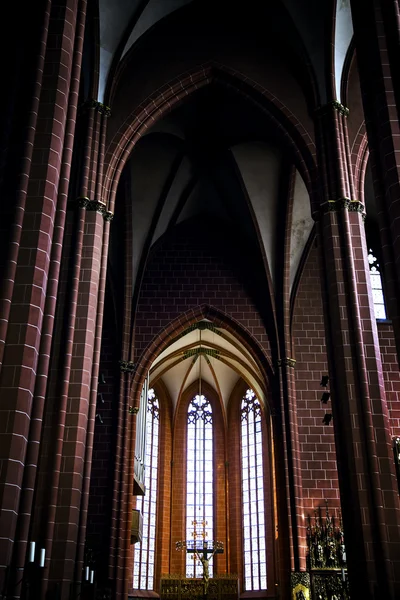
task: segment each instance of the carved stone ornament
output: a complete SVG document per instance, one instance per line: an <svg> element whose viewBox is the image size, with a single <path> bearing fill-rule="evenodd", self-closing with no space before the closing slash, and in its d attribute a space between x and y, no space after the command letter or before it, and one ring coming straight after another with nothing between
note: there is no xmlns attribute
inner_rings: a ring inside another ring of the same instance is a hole
<svg viewBox="0 0 400 600"><path fill-rule="evenodd" d="M286 357L285 358L277 360L277 366L280 367L284 365L289 367L294 368L296 364L296 360L292 358Z"/></svg>
<svg viewBox="0 0 400 600"><path fill-rule="evenodd" d="M292 594L291 596L292 600L311 600L310 591L310 577L309 573L305 572L291 572L291 586Z"/></svg>
<svg viewBox="0 0 400 600"><path fill-rule="evenodd" d="M352 200L346 197L345 197L334 200L329 200L327 203L327 208L328 212L338 212L342 210L347 210L350 212L358 212L362 217L365 221L366 214L364 204L357 200Z"/></svg>
<svg viewBox="0 0 400 600"><path fill-rule="evenodd" d="M332 108L344 116L347 117L349 116L349 108L345 106L339 102L335 100L332 101L327 103L316 108L315 113L317 115L326 113Z"/></svg>
<svg viewBox="0 0 400 600"><path fill-rule="evenodd" d="M83 113L92 108L101 114L107 117L111 116L111 108L108 106L104 105L104 104L93 99L87 99L79 108L79 113Z"/></svg>
<svg viewBox="0 0 400 600"><path fill-rule="evenodd" d="M124 372L133 373L135 369L135 363L132 361L128 361L120 360L119 363L121 372Z"/></svg>
<svg viewBox="0 0 400 600"><path fill-rule="evenodd" d="M111 211L107 211L106 205L102 202L91 200L86 197L81 197L77 198L79 208L84 208L88 211L97 212L102 215L105 221L111 221L114 215Z"/></svg>

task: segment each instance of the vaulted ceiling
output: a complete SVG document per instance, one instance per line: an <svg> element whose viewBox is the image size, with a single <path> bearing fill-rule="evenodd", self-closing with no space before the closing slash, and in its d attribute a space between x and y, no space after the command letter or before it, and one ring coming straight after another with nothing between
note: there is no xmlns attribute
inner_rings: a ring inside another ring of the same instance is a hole
<svg viewBox="0 0 400 600"><path fill-rule="evenodd" d="M144 266L148 252L155 242L178 224L190 219L203 216L218 221L235 235L240 231L241 245L258 245L265 267L266 274L274 287L279 262L277 254L283 252L284 226L280 222L280 189L285 149L276 133L257 111L247 106L243 100L213 86L209 86L156 124L136 145L129 163L132 208L133 276L141 280L140 265ZM308 193L300 175L296 170L293 196L292 219L286 224L290 229L290 286L292 286L305 248L313 226Z"/></svg>
<svg viewBox="0 0 400 600"><path fill-rule="evenodd" d="M131 206L133 309L151 252L157 242L173 233L175 228L196 219L216 223L233 242L251 250L263 267L270 311L282 319L283 303L289 303L312 239L313 223L309 193L298 159L288 145L284 132L254 104L228 86L224 87L217 79L194 93L156 121L136 143L124 171ZM262 3L252 0L241 4L214 0L100 0L100 71L98 99L112 105L113 115L109 123L110 140L117 135L130 113L151 94L192 67L211 61L236 71L254 86L260 83L287 113L291 113L303 131L310 152L315 150L312 110L332 96L341 101L346 88L342 80L353 34L349 1L325 2L318 0L278 0L273 3ZM151 371L152 381L162 380L174 401L199 375L200 364L203 378L219 392L225 403L240 376L263 398L262 378L250 356L228 336L206 330L202 338L197 330L165 350L156 360ZM111 263L117 264L119 236L114 234L110 254ZM271 344L279 345L279 324ZM352 131L359 131L360 123L355 120ZM326 64L333 64L334 77Z"/></svg>
<svg viewBox="0 0 400 600"><path fill-rule="evenodd" d="M250 0L244 4L210 0L99 0L100 70L98 97L99 101L107 101L106 92L109 82L118 66L146 34L163 24L173 14L187 9L183 16L188 23L191 18L191 5L195 5L194 10L200 9L210 21L216 18L218 11L222 12L227 23L237 12L244 21L254 17L256 21L260 19L266 31L272 26L274 30L286 31L286 43L290 45L294 51L303 54L313 71L321 102L326 101L327 74L326 67L327 54L331 46L331 36L334 49L335 79L337 98L341 100L341 80L345 59L353 33L350 10L349 0L339 0L335 3L312 0L283 0L272 3L262 3ZM290 33L291 28L296 35Z"/></svg>
<svg viewBox="0 0 400 600"><path fill-rule="evenodd" d="M243 379L256 393L261 402L265 402L266 392L262 374L259 367L249 351L233 334L221 328L214 327L211 323L205 320L199 323L200 327L188 333L173 343L157 357L152 366L150 373L150 386L155 386L161 379L167 389L174 407L178 404L183 392L195 381L208 383L217 393L226 409L233 390L239 379Z"/></svg>

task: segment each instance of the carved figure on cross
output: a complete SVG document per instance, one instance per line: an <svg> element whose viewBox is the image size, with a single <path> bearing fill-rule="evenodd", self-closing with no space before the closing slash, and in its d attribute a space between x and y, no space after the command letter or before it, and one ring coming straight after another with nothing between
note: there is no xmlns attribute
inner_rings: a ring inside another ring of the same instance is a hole
<svg viewBox="0 0 400 600"><path fill-rule="evenodd" d="M182 550L185 546L187 554L193 554L193 559L201 562L203 569L204 593L207 594L209 582L209 563L214 554L219 553L223 553L223 542L210 542L206 539L207 535L206 528L208 522L204 520L200 521L192 520L193 530L192 534L193 538L193 543L177 542L176 547L177 550ZM197 529L198 524L203 530L199 533Z"/></svg>

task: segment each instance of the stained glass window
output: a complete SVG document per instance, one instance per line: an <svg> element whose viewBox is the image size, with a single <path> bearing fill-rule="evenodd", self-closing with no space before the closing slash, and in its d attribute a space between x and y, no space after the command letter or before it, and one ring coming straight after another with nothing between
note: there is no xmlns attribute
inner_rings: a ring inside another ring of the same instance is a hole
<svg viewBox="0 0 400 600"><path fill-rule="evenodd" d="M370 277L373 297L373 301L375 314L375 319L386 319L386 313L383 293L381 276L380 267L377 259L374 255L372 249L369 249L368 259L370 271Z"/></svg>
<svg viewBox="0 0 400 600"><path fill-rule="evenodd" d="M255 591L267 588L266 553L264 494L262 437L262 423L261 406L253 390L248 389L242 400L241 409L241 434L243 525L244 565L244 591Z"/></svg>
<svg viewBox="0 0 400 600"><path fill-rule="evenodd" d="M205 530L211 540L213 531L213 445L212 408L210 403L204 395L196 395L189 404L187 419L187 487L186 510L186 536L188 540L193 539L194 526L200 536L203 531L203 521ZM187 577L203 577L203 568L199 561L193 559L193 554L187 554L186 565ZM209 564L209 576L213 577L213 559L211 558Z"/></svg>
<svg viewBox="0 0 400 600"><path fill-rule="evenodd" d="M148 394L146 431L145 478L145 496L137 498L137 509L141 510L143 517L143 536L141 544L135 544L134 561L134 570L133 585L134 589L153 590L154 581L155 548L156 526L157 490L158 464L159 432L159 401L153 389L149 389Z"/></svg>

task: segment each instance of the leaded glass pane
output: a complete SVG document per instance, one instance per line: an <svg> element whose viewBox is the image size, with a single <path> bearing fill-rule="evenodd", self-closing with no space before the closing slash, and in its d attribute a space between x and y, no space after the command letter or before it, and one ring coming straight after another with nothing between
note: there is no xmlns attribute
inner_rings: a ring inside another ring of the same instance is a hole
<svg viewBox="0 0 400 600"><path fill-rule="evenodd" d="M386 312L384 299L382 287L382 282L379 263L377 259L370 248L368 256L368 260L370 269L370 279L371 283L375 318L380 319L386 319Z"/></svg>
<svg viewBox="0 0 400 600"><path fill-rule="evenodd" d="M244 577L245 591L255 591L267 588L266 573L265 546L264 486L263 475L262 430L262 423L261 406L253 390L249 389L242 400L241 411L241 443L242 465L242 495L243 517Z"/></svg>
<svg viewBox="0 0 400 600"><path fill-rule="evenodd" d="M188 411L187 444L187 487L186 510L187 514L186 525L186 533L187 539L192 539L195 526L198 537L205 531L208 533L208 539L212 539L213 535L213 443L212 406L204 395L196 395L189 404ZM194 560L192 554L187 554L186 563L186 576L200 578L203 574L203 568L199 560ZM209 576L213 576L213 562L211 557L209 564Z"/></svg>
<svg viewBox="0 0 400 600"><path fill-rule="evenodd" d="M158 461L159 433L159 402L153 389L149 389L148 394L146 431L146 449L145 453L146 461L145 480L146 496L137 498L136 508L142 511L143 519L143 538L141 543L135 546L134 559L133 589L153 590L154 584L154 556L156 528Z"/></svg>

